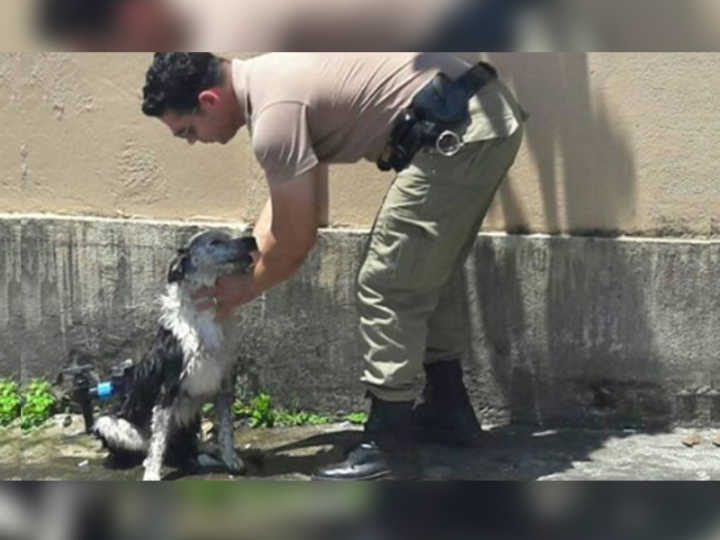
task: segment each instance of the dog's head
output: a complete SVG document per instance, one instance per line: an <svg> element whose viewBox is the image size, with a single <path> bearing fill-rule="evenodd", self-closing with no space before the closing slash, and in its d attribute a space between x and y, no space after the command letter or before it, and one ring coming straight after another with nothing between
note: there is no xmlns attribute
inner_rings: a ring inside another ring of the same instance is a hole
<svg viewBox="0 0 720 540"><path fill-rule="evenodd" d="M217 231L210 231L197 234L190 239L187 247L178 250L178 254L171 263L168 275L168 283L188 281L206 284L211 284L220 275L231 272L244 272L251 268L254 262L253 255L257 253L258 248L254 237L250 236L234 238L225 233Z"/></svg>

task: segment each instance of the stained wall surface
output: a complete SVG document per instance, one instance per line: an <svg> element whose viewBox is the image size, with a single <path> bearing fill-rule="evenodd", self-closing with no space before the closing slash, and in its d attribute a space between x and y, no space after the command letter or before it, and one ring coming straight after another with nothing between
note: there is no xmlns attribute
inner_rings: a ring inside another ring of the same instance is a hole
<svg viewBox="0 0 720 540"><path fill-rule="evenodd" d="M570 237L566 236L482 234L462 271L453 276L450 290L456 305L452 323L465 333L464 378L478 413L489 423L517 422L547 425L622 426L663 426L676 423L720 426L720 380L718 318L720 241L700 240ZM102 373L127 358L139 361L152 344L169 260L188 237L209 224L97 218L15 217L0 214L0 376L26 381L36 376L54 380L59 370L73 361L92 364ZM235 312L231 330L238 335L239 395L252 396L264 388L279 406L345 413L365 407L361 382L364 349L358 328L355 281L368 235L361 230L323 230L313 251L296 275ZM237 235L247 229L237 223L228 231Z"/></svg>

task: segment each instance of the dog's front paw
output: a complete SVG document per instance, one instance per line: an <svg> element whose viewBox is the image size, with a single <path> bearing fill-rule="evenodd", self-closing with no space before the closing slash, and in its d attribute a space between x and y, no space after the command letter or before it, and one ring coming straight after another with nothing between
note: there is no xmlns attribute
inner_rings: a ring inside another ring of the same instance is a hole
<svg viewBox="0 0 720 540"><path fill-rule="evenodd" d="M143 461L144 472L143 477L143 481L157 481L161 480L161 475L162 465L151 459L147 458Z"/></svg>
<svg viewBox="0 0 720 540"><path fill-rule="evenodd" d="M231 455L223 456L223 462L227 470L231 474L236 475L240 475L244 474L246 470L246 466L243 460L239 457L234 450Z"/></svg>
<svg viewBox="0 0 720 540"><path fill-rule="evenodd" d="M160 481L161 479L161 475L159 471L150 471L146 470L144 473L143 477L143 481Z"/></svg>

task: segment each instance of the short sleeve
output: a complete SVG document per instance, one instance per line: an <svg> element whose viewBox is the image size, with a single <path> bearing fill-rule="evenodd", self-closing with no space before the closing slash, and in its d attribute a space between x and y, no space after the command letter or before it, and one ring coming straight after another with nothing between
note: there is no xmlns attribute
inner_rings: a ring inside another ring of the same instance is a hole
<svg viewBox="0 0 720 540"><path fill-rule="evenodd" d="M253 119L252 142L253 151L258 161L263 168L269 182L280 182L292 179L306 172L316 166L319 162L312 145L307 119L307 106L301 103L291 102L283 102L270 105L264 109Z"/></svg>

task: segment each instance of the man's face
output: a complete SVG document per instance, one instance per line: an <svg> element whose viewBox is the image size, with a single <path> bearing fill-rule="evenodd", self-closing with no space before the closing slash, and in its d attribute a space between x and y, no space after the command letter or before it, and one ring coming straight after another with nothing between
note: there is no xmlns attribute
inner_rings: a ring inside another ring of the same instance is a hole
<svg viewBox="0 0 720 540"><path fill-rule="evenodd" d="M174 136L184 139L190 144L197 142L226 144L234 137L240 126L234 121L231 114L223 114L222 109L217 107L206 108L200 105L191 113L179 113L172 111L167 113L160 118L171 131Z"/></svg>

